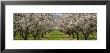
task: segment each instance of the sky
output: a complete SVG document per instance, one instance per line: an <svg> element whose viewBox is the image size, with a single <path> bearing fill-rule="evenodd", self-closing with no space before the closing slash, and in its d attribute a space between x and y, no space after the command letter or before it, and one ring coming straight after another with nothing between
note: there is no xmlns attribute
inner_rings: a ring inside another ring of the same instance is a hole
<svg viewBox="0 0 110 53"><path fill-rule="evenodd" d="M64 14L62 13L53 13L50 15L57 16L62 16ZM61 18L59 17L53 17L56 18Z"/></svg>

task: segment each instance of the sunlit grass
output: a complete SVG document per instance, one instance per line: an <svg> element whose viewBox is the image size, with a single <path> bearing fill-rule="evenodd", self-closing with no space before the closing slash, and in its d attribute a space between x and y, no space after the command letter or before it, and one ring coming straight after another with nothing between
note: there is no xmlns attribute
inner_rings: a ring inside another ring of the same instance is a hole
<svg viewBox="0 0 110 53"><path fill-rule="evenodd" d="M73 39L73 35L66 35L58 30L54 29L56 30L53 30L53 31L49 33L47 31L46 35L42 35L45 37L39 39L43 40L77 40L77 35L74 34L74 38ZM96 40L97 39L96 34L97 36L96 32L93 32L93 36L92 34L89 34L88 40ZM19 33L16 33L14 39L15 40L23 40L22 35L21 37ZM83 33L79 33L79 40L84 40L84 35L81 34ZM33 35L31 34L29 34L27 40L34 40ZM36 39L37 41L37 38Z"/></svg>

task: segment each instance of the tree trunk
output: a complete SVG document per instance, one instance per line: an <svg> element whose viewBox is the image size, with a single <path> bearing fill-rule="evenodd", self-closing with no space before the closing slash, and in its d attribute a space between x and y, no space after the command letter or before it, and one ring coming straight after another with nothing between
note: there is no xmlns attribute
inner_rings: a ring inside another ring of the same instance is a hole
<svg viewBox="0 0 110 53"><path fill-rule="evenodd" d="M36 34L33 34L33 37L35 41L36 39Z"/></svg>
<svg viewBox="0 0 110 53"><path fill-rule="evenodd" d="M24 40L27 40L27 34L25 32L24 36Z"/></svg>
<svg viewBox="0 0 110 53"><path fill-rule="evenodd" d="M43 39L43 32L41 35Z"/></svg>
<svg viewBox="0 0 110 53"><path fill-rule="evenodd" d="M87 34L87 39L88 41L89 34Z"/></svg>
<svg viewBox="0 0 110 53"><path fill-rule="evenodd" d="M85 40L87 40L87 35L83 35L85 36Z"/></svg>
<svg viewBox="0 0 110 53"><path fill-rule="evenodd" d="M36 40L36 36L34 35L33 39L34 37L34 40Z"/></svg>
<svg viewBox="0 0 110 53"><path fill-rule="evenodd" d="M38 40L40 40L39 34L38 36Z"/></svg>
<svg viewBox="0 0 110 53"><path fill-rule="evenodd" d="M72 35L73 37L74 40L74 35Z"/></svg>
<svg viewBox="0 0 110 53"><path fill-rule="evenodd" d="M92 37L94 35L92 32Z"/></svg>
<svg viewBox="0 0 110 53"><path fill-rule="evenodd" d="M77 36L77 40L79 40L79 33L75 32L75 33Z"/></svg>
<svg viewBox="0 0 110 53"><path fill-rule="evenodd" d="M85 40L89 40L88 39L89 34L85 34L84 37L85 35Z"/></svg>
<svg viewBox="0 0 110 53"><path fill-rule="evenodd" d="M24 40L27 40L27 36L25 36Z"/></svg>
<svg viewBox="0 0 110 53"><path fill-rule="evenodd" d="M21 29L20 34L24 40L23 29L22 31Z"/></svg>
<svg viewBox="0 0 110 53"><path fill-rule="evenodd" d="M28 36L27 38L27 33L25 31L24 40L27 40Z"/></svg>
<svg viewBox="0 0 110 53"><path fill-rule="evenodd" d="M79 40L79 35L80 34L76 33L77 37L77 40Z"/></svg>

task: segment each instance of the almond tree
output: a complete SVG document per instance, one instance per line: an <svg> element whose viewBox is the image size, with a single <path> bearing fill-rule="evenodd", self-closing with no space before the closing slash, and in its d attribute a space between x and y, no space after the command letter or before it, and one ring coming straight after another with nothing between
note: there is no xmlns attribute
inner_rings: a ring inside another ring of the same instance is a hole
<svg viewBox="0 0 110 53"><path fill-rule="evenodd" d="M14 36L15 36L17 31L18 32L20 33L20 37L21 35L23 39L26 40L27 40L30 35L32 35L34 39L38 38L36 39L41 39L41 36L43 39L43 35L47 33L45 32L48 32L53 29L53 25L54 27L53 22L54 24L52 17L53 16L51 16L47 13L15 13L14 16L15 16L14 21Z"/></svg>
<svg viewBox="0 0 110 53"><path fill-rule="evenodd" d="M31 25L30 21L31 23L30 17L31 19L31 14L27 14L19 13L15 13L14 16L15 16L14 19L14 31L15 29L14 33L15 31L14 36L16 35L16 32L19 32L21 36L22 36L24 40L28 40L27 39L29 32L29 28Z"/></svg>
<svg viewBox="0 0 110 53"><path fill-rule="evenodd" d="M68 14L65 13L62 17L60 27L62 28L63 32L69 35L73 35L73 39L75 34L76 36L77 34L77 40L79 40L79 33L82 33L84 35L84 39L87 40L89 35L90 34L94 32L92 31L96 31L97 27L97 24L96 13L66 13Z"/></svg>

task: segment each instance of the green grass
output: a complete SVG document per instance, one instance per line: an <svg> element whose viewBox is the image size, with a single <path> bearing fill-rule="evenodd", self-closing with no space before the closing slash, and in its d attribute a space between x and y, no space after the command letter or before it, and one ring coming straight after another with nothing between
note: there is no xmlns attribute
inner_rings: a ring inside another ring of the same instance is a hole
<svg viewBox="0 0 110 53"><path fill-rule="evenodd" d="M55 29L55 30L49 33L47 31L47 34L43 36L45 37L40 39L43 40L73 40L77 40L77 36L75 34L74 38L75 37L74 39L72 38L72 34L71 36L67 35L66 35L58 30ZM97 39L96 34L97 36L96 32L93 32L93 37L90 33L90 35L88 39L89 40L96 40ZM22 35L21 37L19 33L18 33L14 35L16 35L16 37L14 37L14 40L23 40ZM84 40L84 35L81 34L83 33L79 33L79 38L80 40ZM33 35L31 34L29 35L28 36L28 40L34 40Z"/></svg>
<svg viewBox="0 0 110 53"><path fill-rule="evenodd" d="M53 31L47 35L49 37L46 39L53 40L59 40L63 38L61 38L64 34L63 33L57 30L55 30Z"/></svg>

